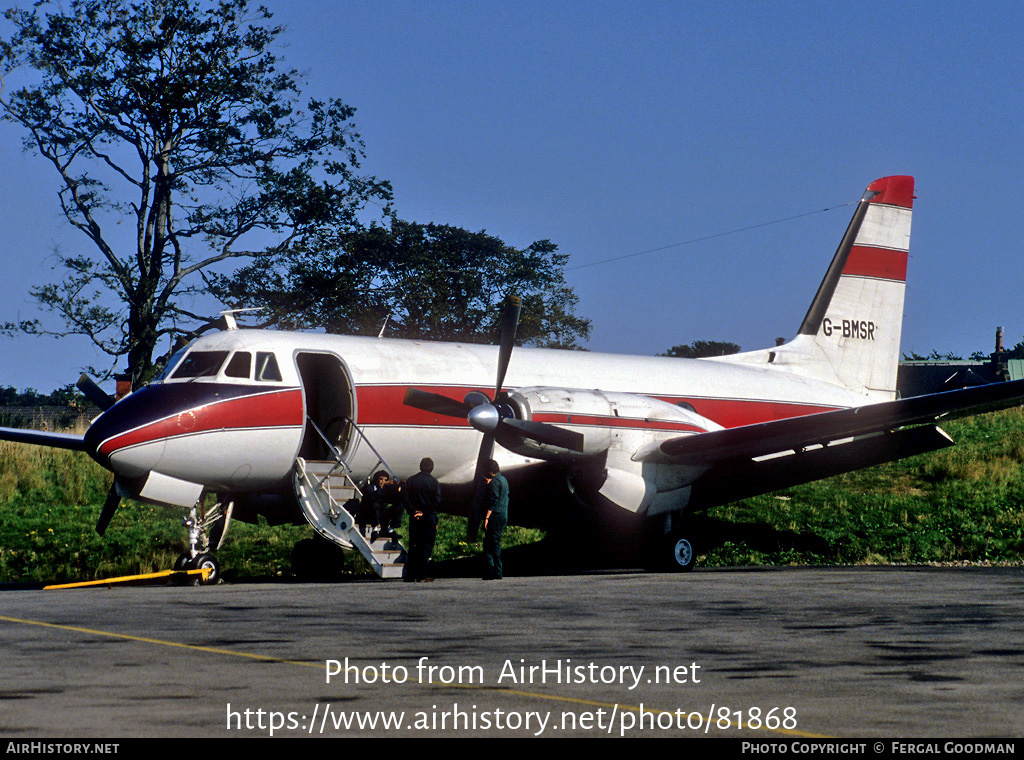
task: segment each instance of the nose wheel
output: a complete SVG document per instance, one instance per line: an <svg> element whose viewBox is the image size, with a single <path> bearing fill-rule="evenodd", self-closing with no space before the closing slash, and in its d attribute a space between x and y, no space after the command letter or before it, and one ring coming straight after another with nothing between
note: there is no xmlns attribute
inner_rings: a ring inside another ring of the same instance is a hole
<svg viewBox="0 0 1024 760"><path fill-rule="evenodd" d="M205 577L197 576L192 581L193 585L212 585L220 582L221 576L219 564L213 554L203 553L193 557L186 553L179 557L174 566L174 570L207 570Z"/></svg>

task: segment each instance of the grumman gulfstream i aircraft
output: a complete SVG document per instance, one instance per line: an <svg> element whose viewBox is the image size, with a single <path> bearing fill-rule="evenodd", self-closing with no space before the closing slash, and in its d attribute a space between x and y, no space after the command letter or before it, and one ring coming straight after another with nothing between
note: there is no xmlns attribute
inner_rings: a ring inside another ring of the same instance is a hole
<svg viewBox="0 0 1024 760"><path fill-rule="evenodd" d="M942 417L1014 405L1024 400L1024 380L896 401L896 379L913 200L913 177L895 176L873 181L863 196L795 338L780 347L699 360L513 348L519 308L516 298L507 303L499 347L240 329L228 314L225 329L196 339L170 359L162 376L115 403L94 386L84 388L105 409L82 437L2 428L0 438L84 450L116 475L97 528L104 531L122 496L190 510L191 545L184 566L214 566L209 550L234 519L307 519L329 541L361 550L381 576L400 574L401 548L383 538L372 542L360 535L345 505L358 483L383 466L402 479L416 473L421 457L432 456L444 493L444 509L474 517L474 486L483 462L494 456L511 483L513 521L549 525L604 525L621 541L631 541L648 565L661 560L677 569L690 569L695 556L684 518L688 513L749 496L953 445L936 423Z"/></svg>

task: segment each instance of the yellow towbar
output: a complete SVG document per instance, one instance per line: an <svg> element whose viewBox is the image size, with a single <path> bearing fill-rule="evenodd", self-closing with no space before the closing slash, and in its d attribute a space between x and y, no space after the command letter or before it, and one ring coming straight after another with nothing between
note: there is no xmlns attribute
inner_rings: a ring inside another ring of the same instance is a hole
<svg viewBox="0 0 1024 760"><path fill-rule="evenodd" d="M201 581L205 582L213 570L208 567L198 569L188 570L169 570L150 573L89 581L45 586L43 590L49 590L103 586L140 582L173 577L184 579L190 576L201 576Z"/></svg>

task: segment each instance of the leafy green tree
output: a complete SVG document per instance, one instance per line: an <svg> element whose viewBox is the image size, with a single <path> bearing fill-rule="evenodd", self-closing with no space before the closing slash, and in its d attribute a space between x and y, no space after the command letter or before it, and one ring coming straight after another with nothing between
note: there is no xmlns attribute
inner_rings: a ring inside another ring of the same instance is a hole
<svg viewBox="0 0 1024 760"><path fill-rule="evenodd" d="M69 384L46 395L42 394L31 387L20 392L12 386L0 387L0 406L34 406L47 405L73 407L84 403L84 397L77 391L73 385Z"/></svg>
<svg viewBox="0 0 1024 760"><path fill-rule="evenodd" d="M704 358L739 353L741 349L739 345L731 342L719 341L698 340L686 345L677 345L658 355L679 358Z"/></svg>
<svg viewBox="0 0 1024 760"><path fill-rule="evenodd" d="M591 322L574 314L578 299L565 282L563 269L569 257L548 240L537 241L525 249L517 249L490 235L446 225L424 224L394 220L389 227L376 226L323 236L311 248L292 247L282 255L260 256L233 276L212 278L212 292L223 300L239 307L262 306L268 323L288 328L322 328L334 333L378 335L386 321L385 336L468 342L493 342L500 331L500 303L509 293L521 296L523 305L517 342L546 347L578 348L577 341L588 337Z"/></svg>
<svg viewBox="0 0 1024 760"><path fill-rule="evenodd" d="M962 355L951 352L941 353L934 349L927 355L922 355L915 352L903 352L902 356L903 360L916 361L959 361L963 359ZM976 355L972 354L971 358L974 359ZM983 357L987 359L987 355Z"/></svg>
<svg viewBox="0 0 1024 760"><path fill-rule="evenodd" d="M1024 340L1016 344L1006 352L1005 359L1024 359Z"/></svg>
<svg viewBox="0 0 1024 760"><path fill-rule="evenodd" d="M61 326L48 328L38 318L4 325L5 332L85 336L115 360L125 355L134 381L154 373L153 354L161 338L184 333L198 317L185 309L182 299L203 289L203 279L215 265L236 258L285 254L324 228L353 229L367 203L388 204L389 184L358 173L364 146L351 121L355 110L338 100L300 102L302 81L294 71L281 69L273 52L281 31L265 8L250 10L246 0L130 0L69 0L65 4L5 12L15 32L0 42L0 116L24 128L26 148L47 160L61 180L60 205L69 223L88 239L87 249L58 256L64 276L31 292ZM24 73L24 81L11 89L12 79ZM131 221L129 235L116 224Z"/></svg>

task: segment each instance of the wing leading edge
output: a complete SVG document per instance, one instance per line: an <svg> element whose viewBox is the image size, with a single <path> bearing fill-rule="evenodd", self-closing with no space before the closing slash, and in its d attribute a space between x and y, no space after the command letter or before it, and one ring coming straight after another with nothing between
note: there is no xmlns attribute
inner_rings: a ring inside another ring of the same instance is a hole
<svg viewBox="0 0 1024 760"><path fill-rule="evenodd" d="M88 450L83 437L71 434L51 433L42 431L4 427L0 427L0 439L18 443L23 443L83 451Z"/></svg>
<svg viewBox="0 0 1024 760"><path fill-rule="evenodd" d="M896 400L847 409L819 413L675 438L661 443L659 449L664 461L691 465L710 464L728 458L740 457L755 458L861 436L892 431L910 425L934 423L943 418L975 414L1018 405L1024 401L1024 379Z"/></svg>

